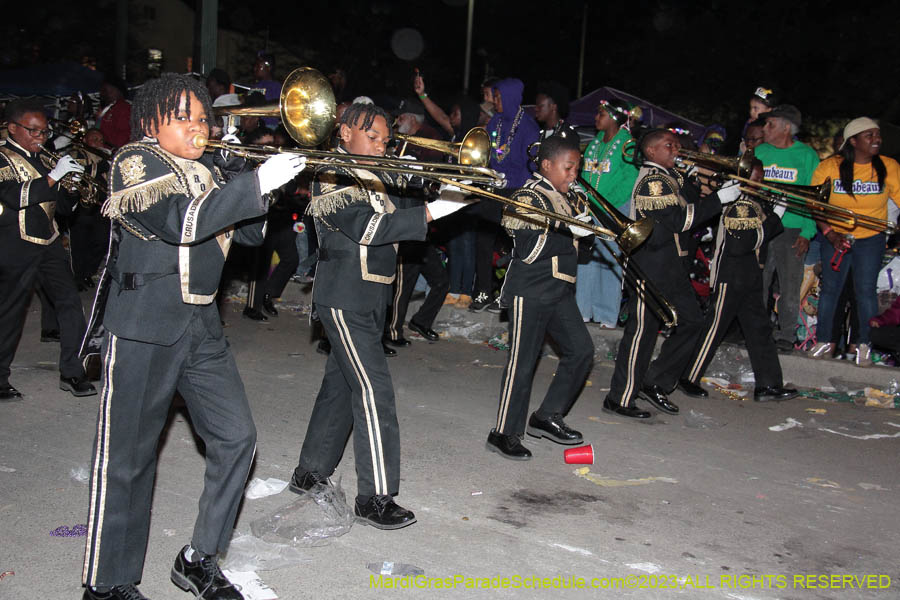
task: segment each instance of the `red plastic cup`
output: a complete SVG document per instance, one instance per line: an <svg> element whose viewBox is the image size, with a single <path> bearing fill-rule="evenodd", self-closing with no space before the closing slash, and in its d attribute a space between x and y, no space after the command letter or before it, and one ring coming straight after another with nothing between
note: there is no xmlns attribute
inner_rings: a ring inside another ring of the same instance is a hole
<svg viewBox="0 0 900 600"><path fill-rule="evenodd" d="M570 464L594 464L594 454L593 445L589 444L581 447L566 449L564 452L565 463Z"/></svg>

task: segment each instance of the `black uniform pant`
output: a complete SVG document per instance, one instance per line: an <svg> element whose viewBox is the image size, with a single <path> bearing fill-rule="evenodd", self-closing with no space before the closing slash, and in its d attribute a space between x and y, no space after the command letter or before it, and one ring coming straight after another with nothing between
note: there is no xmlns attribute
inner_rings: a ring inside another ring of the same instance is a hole
<svg viewBox="0 0 900 600"><path fill-rule="evenodd" d="M92 276L97 272L107 253L109 244L110 226L110 221L92 210L79 206L70 222L70 241L72 261L72 269L77 280L81 280Z"/></svg>
<svg viewBox="0 0 900 600"><path fill-rule="evenodd" d="M732 283L717 283L712 310L707 314L705 335L701 337L684 377L694 383L699 382L734 320L737 319L743 333L754 374L756 387L775 386L783 386L782 372L775 343L772 337L771 325L765 306L759 300L762 285L751 287L737 287Z"/></svg>
<svg viewBox="0 0 900 600"><path fill-rule="evenodd" d="M119 338L108 331L103 346L104 365L90 488L90 506L83 583L92 586L112 586L140 581L149 532L151 501L156 470L158 442L176 390L184 400L194 429L204 442L206 458L204 485L191 543L195 549L205 554L217 554L227 548L255 450L256 431L240 375L218 321L219 315L214 304L198 307L183 336L170 347Z"/></svg>
<svg viewBox="0 0 900 600"><path fill-rule="evenodd" d="M405 321L410 299L420 274L424 276L429 286L428 294L420 308L410 320L424 328L431 328L436 317L442 306L450 285L449 276L441 261L441 258L436 248L428 242L401 242L398 254L398 266L392 308L386 323L385 335L394 341L403 336L403 325Z"/></svg>
<svg viewBox="0 0 900 600"><path fill-rule="evenodd" d="M255 272L249 286L248 299L249 305L253 308L260 309L264 293L274 298L280 297L289 279L296 271L299 265L299 257L296 246L296 234L290 226L272 227L266 234L263 245L256 249ZM273 252L278 252L279 262L270 275L269 268L272 260Z"/></svg>
<svg viewBox="0 0 900 600"><path fill-rule="evenodd" d="M550 335L561 352L558 367L542 403L536 412L540 418L547 418L555 414L566 414L582 388L593 361L594 346L579 310L573 293L568 293L557 302L547 303L515 295L509 307L509 335L510 351L503 377L496 427L497 432L508 435L524 434L535 369L546 333Z"/></svg>
<svg viewBox="0 0 900 600"><path fill-rule="evenodd" d="M400 441L393 386L381 342L385 307L362 313L316 304L317 312L332 348L326 364L324 377L310 418L297 469L300 473L314 471L325 477L330 476L338 465L352 429L357 478L358 499L365 500L374 495L395 495L399 492Z"/></svg>
<svg viewBox="0 0 900 600"><path fill-rule="evenodd" d="M85 373L77 354L86 328L83 306L74 283L68 257L59 238L45 247L8 236L9 231L0 231L0 327L0 383L8 384L10 369L26 318L28 305L36 283L40 285L56 312L60 333L60 349L59 370L62 377L80 377Z"/></svg>
<svg viewBox="0 0 900 600"><path fill-rule="evenodd" d="M674 307L678 316L678 326L663 343L657 359L650 364L661 322L660 318L648 307L644 297L647 285L642 281L637 282L641 290L630 290L627 303L628 317L618 351L609 396L613 402L623 406L632 405L634 396L644 385L657 385L667 392L672 391L688 365L700 336L704 331L705 320L689 280L686 276L659 287L659 291Z"/></svg>

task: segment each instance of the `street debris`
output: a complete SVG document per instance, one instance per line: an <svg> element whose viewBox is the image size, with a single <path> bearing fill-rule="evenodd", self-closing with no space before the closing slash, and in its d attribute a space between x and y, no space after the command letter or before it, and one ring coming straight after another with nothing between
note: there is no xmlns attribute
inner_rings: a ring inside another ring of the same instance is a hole
<svg viewBox="0 0 900 600"><path fill-rule="evenodd" d="M402 563L397 563L389 561L371 562L366 565L367 569L373 573L381 575L402 576L418 576L426 574L424 570L414 565Z"/></svg>
<svg viewBox="0 0 900 600"><path fill-rule="evenodd" d="M289 482L274 478L269 478L265 480L258 478L253 478L248 485L245 494L246 499L257 499L281 493L288 485Z"/></svg>
<svg viewBox="0 0 900 600"><path fill-rule="evenodd" d="M642 485L646 485L653 482L678 483L676 479L665 477L655 477L657 476L622 480L614 479L596 474L590 472L589 467L581 467L572 472L577 476L586 479L599 486L604 487L618 487Z"/></svg>
<svg viewBox="0 0 900 600"><path fill-rule="evenodd" d="M828 410L821 408L805 408L806 412L814 414L826 414Z"/></svg>
<svg viewBox="0 0 900 600"><path fill-rule="evenodd" d="M56 528L50 532L50 536L57 537L87 537L87 528L86 524L78 524L70 528L64 525Z"/></svg>
<svg viewBox="0 0 900 600"><path fill-rule="evenodd" d="M891 491L887 488L885 488L877 484L865 483L858 483L857 485L862 489L866 490L881 491Z"/></svg>
<svg viewBox="0 0 900 600"><path fill-rule="evenodd" d="M237 586L245 600L277 600L278 595L262 581L257 573L252 571L236 571L224 569L223 572L227 579Z"/></svg>
<svg viewBox="0 0 900 600"><path fill-rule="evenodd" d="M686 427L690 428L705 429L709 429L722 427L722 425L712 418L700 412L691 409L684 417L684 423Z"/></svg>
<svg viewBox="0 0 900 600"><path fill-rule="evenodd" d="M818 478L811 477L804 480L811 484L826 488L841 489L841 485L836 482L829 480Z"/></svg>
<svg viewBox="0 0 900 600"><path fill-rule="evenodd" d="M285 543L275 543L264 541L250 534L241 534L235 533L230 542L228 548L221 561L222 568L232 571L241 572L266 571L294 567L313 560L302 553L301 549Z"/></svg>
<svg viewBox="0 0 900 600"><path fill-rule="evenodd" d="M334 484L318 484L290 504L280 507L268 515L254 521L250 525L252 533L259 538L278 543L287 542L294 545L306 547L330 544L331 539L346 534L350 529L354 520L352 512L347 502L339 481Z"/></svg>
<svg viewBox="0 0 900 600"><path fill-rule="evenodd" d="M788 418L786 422L781 424L769 427L769 431L779 432L787 430L796 427L803 427L802 423L792 418Z"/></svg>
<svg viewBox="0 0 900 600"><path fill-rule="evenodd" d="M90 477L90 473L86 465L75 468L70 470L70 477L77 482L84 483L88 482Z"/></svg>
<svg viewBox="0 0 900 600"><path fill-rule="evenodd" d="M626 566L633 569L638 570L652 574L658 573L661 569L660 566L653 563L627 563Z"/></svg>
<svg viewBox="0 0 900 600"><path fill-rule="evenodd" d="M0 574L0 581L8 577L14 576L15 572L10 570L9 571L5 571L1 573Z"/></svg>

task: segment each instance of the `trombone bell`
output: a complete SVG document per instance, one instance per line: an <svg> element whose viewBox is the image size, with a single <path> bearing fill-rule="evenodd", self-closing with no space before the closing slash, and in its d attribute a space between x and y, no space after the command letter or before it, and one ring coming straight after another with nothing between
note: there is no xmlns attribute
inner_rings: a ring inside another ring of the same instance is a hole
<svg viewBox="0 0 900 600"><path fill-rule="evenodd" d="M651 219L646 218L631 223L623 229L616 239L617 243L626 254L630 254L642 244L651 235L653 228L653 223Z"/></svg>
<svg viewBox="0 0 900 600"><path fill-rule="evenodd" d="M394 137L402 142L448 154L454 155L457 159L458 164L479 167L486 167L490 159L490 136L484 128L476 127L468 132L461 142L452 142L402 134L395 134Z"/></svg>

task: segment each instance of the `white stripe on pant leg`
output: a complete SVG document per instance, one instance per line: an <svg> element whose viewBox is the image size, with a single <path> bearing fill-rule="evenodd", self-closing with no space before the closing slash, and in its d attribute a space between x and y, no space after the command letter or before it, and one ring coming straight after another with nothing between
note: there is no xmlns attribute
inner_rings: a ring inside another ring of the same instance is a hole
<svg viewBox="0 0 900 600"><path fill-rule="evenodd" d="M626 370L626 383L620 403L620 406L625 406L630 404L632 395L634 391L636 375L635 373L637 356L640 345L641 338L644 333L645 327L646 307L642 297L645 290L645 285L643 281L639 281L639 290L635 288L637 313L635 317L637 320L637 328L631 342L632 346L629 350L628 360Z"/></svg>
<svg viewBox="0 0 900 600"><path fill-rule="evenodd" d="M105 359L105 385L102 391L100 407L98 418L96 447L91 482L88 532L82 578L85 585L96 585L97 567L100 549L100 531L102 531L107 490L107 471L109 456L110 399L114 390L113 374L116 358L117 337L109 332L108 346Z"/></svg>
<svg viewBox="0 0 900 600"><path fill-rule="evenodd" d="M705 361L713 341L716 337L718 329L721 325L721 319L726 293L727 284L721 283L719 286L715 308L713 321L701 346L699 353L688 375L688 379L693 383L700 374L700 370L702 365Z"/></svg>
<svg viewBox="0 0 900 600"><path fill-rule="evenodd" d="M374 391L364 365L359 356L352 339L349 328L344 319L342 310L331 308L332 316L337 326L340 335L340 339L356 375L361 389L362 401L365 415L371 455L375 490L377 495L386 495L390 493L387 487L386 471L379 420L374 395Z"/></svg>
<svg viewBox="0 0 900 600"><path fill-rule="evenodd" d="M509 365L501 396L500 406L498 412L498 419L496 429L498 433L503 433L503 429L505 425L512 393L513 384L518 364L519 352L521 348L521 334L524 304L524 298L516 296L513 302L513 335L510 341L510 350Z"/></svg>
<svg viewBox="0 0 900 600"><path fill-rule="evenodd" d="M393 300L389 330L391 340L398 340L400 336L398 329L399 305L400 298L402 294L404 277L403 276L403 270L404 266L402 260L398 260L397 273L395 280L397 283ZM399 325L402 327L402 323Z"/></svg>

